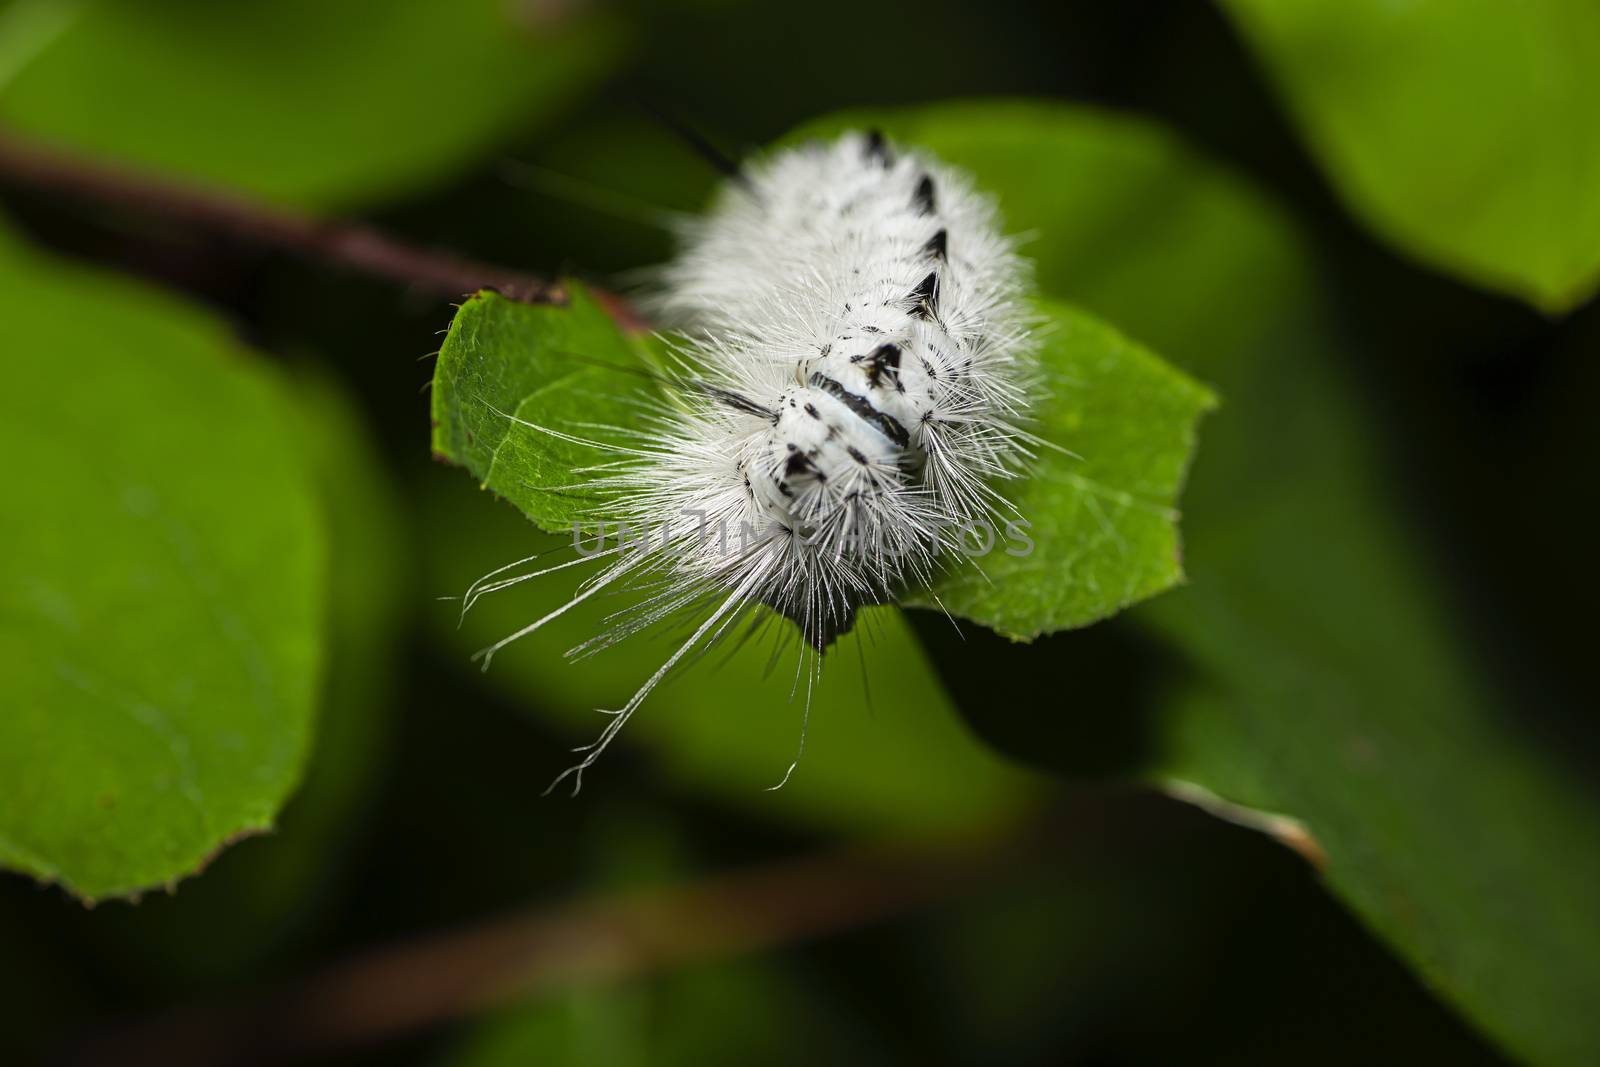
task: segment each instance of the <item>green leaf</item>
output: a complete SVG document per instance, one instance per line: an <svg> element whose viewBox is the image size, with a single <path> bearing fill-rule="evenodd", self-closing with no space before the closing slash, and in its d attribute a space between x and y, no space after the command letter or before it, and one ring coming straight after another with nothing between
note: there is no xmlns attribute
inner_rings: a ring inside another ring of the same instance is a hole
<svg viewBox="0 0 1600 1067"><path fill-rule="evenodd" d="M619 25L581 5L516 4L500 0L276 0L270 3L195 4L173 0L131 4L101 0L19 0L0 14L0 119L6 126L85 152L232 188L282 204L332 209L405 195L472 164L509 136L558 111L607 70L619 51Z"/></svg>
<svg viewBox="0 0 1600 1067"><path fill-rule="evenodd" d="M14 404L0 426L0 449L11 459L0 523L0 672L7 705L0 717L0 863L94 898L172 883L239 836L267 828L299 778L310 735L323 629L324 542L315 493L297 449L293 419L276 380L249 361L215 320L156 292L10 248L0 253L0 310L9 331L2 363Z"/></svg>
<svg viewBox="0 0 1600 1067"><path fill-rule="evenodd" d="M1195 423L1214 402L1205 389L1094 318L1063 305L1044 301L1040 306L1049 318L1041 361L1043 376L1033 431L1072 454L1041 447L1026 477L1000 487L1027 524L1028 551L1019 543L1000 543L972 566L954 566L934 584L932 595L913 591L906 604L944 609L1017 639L1031 640L1040 634L1085 625L1170 588L1182 579L1175 499L1195 444Z"/></svg>
<svg viewBox="0 0 1600 1067"><path fill-rule="evenodd" d="M341 879L353 873L349 850L364 828L357 816L389 752L385 703L395 689L397 630L409 615L405 604L417 601L405 564L408 533L381 461L349 396L321 371L304 367L287 386L294 402L296 441L319 490L330 543L326 612L327 662L319 697L315 741L302 780L277 820L273 832L230 847L177 894L150 894L135 908L99 908L83 918L89 938L103 950L136 959L145 977L187 984L235 976L314 928L337 900Z"/></svg>
<svg viewBox="0 0 1600 1067"><path fill-rule="evenodd" d="M460 307L439 354L432 387L433 447L437 456L463 466L549 532L569 531L595 501L595 493L570 488L583 478L572 471L600 459L594 448L536 432L514 420L589 438L606 435L590 424L630 427L638 421L637 395L654 387L646 380L628 378L626 369L645 370L643 342L626 336L580 284L567 283L567 305L523 305L484 291Z"/></svg>
<svg viewBox="0 0 1600 1067"><path fill-rule="evenodd" d="M414 608L414 584L410 572L413 532L407 523L379 450L352 398L338 383L316 368L301 368L292 383L298 426L297 441L314 478L326 518L331 560L327 585L328 670L323 680L316 746L303 783L287 816L300 837L302 851L313 855L347 829L347 818L373 779L388 731L383 713L395 687L398 635Z"/></svg>
<svg viewBox="0 0 1600 1067"><path fill-rule="evenodd" d="M1164 351L1228 398L1213 418L1185 500L1186 559L1192 585L1130 612L1128 617L1178 645L1188 672L1151 711L1152 760L1127 771L1157 782L1193 782L1227 800L1296 819L1325 851L1327 884L1439 992L1516 1053L1543 1064L1589 1064L1600 1047L1600 1020L1585 1006L1600 1002L1600 911L1592 906L1600 875L1600 826L1592 796L1571 779L1562 760L1516 728L1516 709L1500 704L1453 633L1449 608L1392 508L1366 416L1324 338L1333 331L1311 294L1297 234L1259 194L1149 124L1054 105L963 105L851 118L947 154L996 194L1012 227L1039 230L1047 262L1091 262L1096 275L1054 291L1116 319L1135 336L1163 337ZM1043 642L1016 678L997 678L976 718L1015 687L1032 693L1071 692L1060 708L1041 707L1040 730L1060 728L1062 714L1077 714L1088 737L1096 715L1131 713L1075 705L1084 684L1070 633ZM1103 184L1077 184L1070 199L1039 200L1040 173L1067 173L1067 159ZM1093 219L1161 218L1113 246L1094 238ZM1185 173L1191 188L1174 201L1167 194ZM1052 228L1062 212L1083 216L1076 226ZM1129 190L1148 190L1154 199L1141 206ZM1182 309L1196 310L1186 334ZM1292 834L1294 823L1265 822Z"/></svg>
<svg viewBox="0 0 1600 1067"><path fill-rule="evenodd" d="M1600 98L1600 9L1588 0L1255 0L1228 0L1223 4L1282 94L1300 132L1353 212L1402 251L1470 282L1516 295L1549 312L1565 311L1590 298L1600 278L1600 127L1595 104Z"/></svg>
<svg viewBox="0 0 1600 1067"><path fill-rule="evenodd" d="M1236 803L1298 819L1328 858L1326 876L1332 888L1403 954L1423 978L1513 1051L1537 1064L1586 1064L1600 1052L1600 1024L1584 1006L1600 999L1600 915L1592 904L1600 876L1600 825L1594 793L1573 778L1564 758L1517 728L1516 708L1498 699L1462 647L1446 599L1428 583L1428 569L1382 493L1382 467L1335 353L1319 338L1331 330L1308 315L1303 336L1285 336L1224 385L1240 417L1217 419L1186 499L1192 584L1179 604L1152 604L1145 621L1176 641L1207 681L1173 691L1162 728L1164 750L1149 771L1152 778L1196 782Z"/></svg>

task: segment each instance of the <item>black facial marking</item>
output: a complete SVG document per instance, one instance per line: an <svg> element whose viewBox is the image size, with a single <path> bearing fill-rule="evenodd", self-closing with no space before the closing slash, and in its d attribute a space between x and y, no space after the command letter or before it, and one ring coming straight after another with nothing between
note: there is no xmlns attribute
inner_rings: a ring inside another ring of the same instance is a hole
<svg viewBox="0 0 1600 1067"><path fill-rule="evenodd" d="M941 228L921 247L924 255L940 261L947 260L948 242L947 230Z"/></svg>
<svg viewBox="0 0 1600 1067"><path fill-rule="evenodd" d="M864 466L870 466L870 460L857 449L853 446L849 446L846 451L852 459Z"/></svg>
<svg viewBox="0 0 1600 1067"><path fill-rule="evenodd" d="M928 274L908 296L907 300L911 305L911 314L926 319L937 318L938 286L938 275L936 271Z"/></svg>
<svg viewBox="0 0 1600 1067"><path fill-rule="evenodd" d="M807 402L804 407L805 412L812 418L820 420L821 416L820 414L813 404Z"/></svg>
<svg viewBox="0 0 1600 1067"><path fill-rule="evenodd" d="M930 215L936 211L934 186L931 176L925 174L921 178L916 187L913 194L913 205L921 214Z"/></svg>
<svg viewBox="0 0 1600 1067"><path fill-rule="evenodd" d="M901 350L898 345L888 343L881 345L867 357L866 377L872 386L877 387L884 378L897 382L901 356Z"/></svg>
<svg viewBox="0 0 1600 1067"><path fill-rule="evenodd" d="M885 168L891 166L893 161L883 134L879 129L870 129L867 134L864 156L870 161L876 161Z"/></svg>
<svg viewBox="0 0 1600 1067"><path fill-rule="evenodd" d="M812 373L807 384L835 397L855 414L899 447L904 448L909 446L909 435L905 428L892 416L877 410L864 398L850 391L837 381L818 373Z"/></svg>

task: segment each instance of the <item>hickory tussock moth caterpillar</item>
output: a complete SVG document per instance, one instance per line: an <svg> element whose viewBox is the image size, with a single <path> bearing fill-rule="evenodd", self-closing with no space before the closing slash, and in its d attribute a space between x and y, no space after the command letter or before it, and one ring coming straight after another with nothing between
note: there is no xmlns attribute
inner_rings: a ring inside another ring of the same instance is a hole
<svg viewBox="0 0 1600 1067"><path fill-rule="evenodd" d="M653 311L684 335L665 383L669 398L602 443L580 428L522 424L539 433L597 448L604 459L582 472L579 488L601 494L609 518L646 536L508 579L492 573L468 591L467 604L489 591L597 558L602 564L566 604L484 651L484 658L604 590L632 586L642 599L571 654L592 653L678 613L699 610L692 632L609 721L580 761L551 783L580 779L661 680L677 665L746 622L782 615L797 625L814 678L822 650L852 625L858 608L928 584L954 558L961 530L1021 522L994 483L1018 475L1036 440L1024 427L1036 337L1024 304L1028 269L999 228L995 206L961 173L921 152L891 145L877 133L854 133L758 158L722 190L709 213L686 227L680 255L662 271Z"/></svg>

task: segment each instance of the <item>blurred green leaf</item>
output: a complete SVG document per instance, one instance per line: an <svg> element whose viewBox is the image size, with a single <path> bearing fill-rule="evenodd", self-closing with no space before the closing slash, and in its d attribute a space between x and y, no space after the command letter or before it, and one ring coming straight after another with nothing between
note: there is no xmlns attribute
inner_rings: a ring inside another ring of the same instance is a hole
<svg viewBox="0 0 1600 1067"><path fill-rule="evenodd" d="M385 476L350 400L321 373L310 370L293 383L300 446L321 490L331 541L328 614L329 660L320 695L315 745L300 784L278 818L273 832L230 847L177 894L150 893L134 908L98 908L79 918L98 959L134 976L151 996L176 995L287 957L323 928L353 867L349 850L364 829L357 816L387 753L388 728L383 705L392 688L395 631L404 614L397 610L407 588L401 564L407 535Z"/></svg>
<svg viewBox="0 0 1600 1067"><path fill-rule="evenodd" d="M97 908L91 920L99 950L129 954L142 975L190 982L219 980L295 945L295 937L313 929L337 895L326 892L351 872L345 850L360 837L358 816L387 754L389 733L386 704L394 694L398 629L408 616L406 556L410 538L386 471L349 396L320 370L305 368L284 385L291 393L298 431L294 437L317 484L331 542L326 612L328 661L319 696L315 742L301 782L270 833L230 848L178 894L152 894L135 909Z"/></svg>
<svg viewBox="0 0 1600 1067"><path fill-rule="evenodd" d="M549 987L472 1023L468 1034L437 1062L455 1067L518 1067L531 1063L593 1067L725 1063L793 1064L886 1062L882 1049L870 1056L871 1037L857 1030L834 992L809 985L779 955L762 958L700 961L626 979L599 980L579 974L556 976ZM674 884L693 884L694 865L683 822L670 812L624 804L597 821L567 865L582 871L582 882L591 893L628 888L635 892L670 892ZM808 1037L801 1043L791 1037L801 1027Z"/></svg>
<svg viewBox="0 0 1600 1067"><path fill-rule="evenodd" d="M1564 311L1588 299L1600 281L1600 123L1600 8L1586 0L1224 0L1227 10L1279 89L1301 133L1354 213L1409 255L1477 284L1514 294L1549 312Z"/></svg>
<svg viewBox="0 0 1600 1067"><path fill-rule="evenodd" d="M324 539L313 486L298 452L293 415L273 377L250 361L214 319L159 293L11 248L0 253L0 310L9 328L3 368L16 403L0 427L0 447L12 460L0 537L0 672L8 703L0 722L0 775L7 797L0 809L0 862L93 898L172 883L238 836L267 829L298 779L309 740L323 633Z"/></svg>
<svg viewBox="0 0 1600 1067"><path fill-rule="evenodd" d="M371 783L387 733L384 706L394 694L398 635L412 611L413 579L410 573L413 532L406 522L387 470L358 408L340 386L319 370L304 367L289 384L295 396L300 431L297 440L316 481L326 515L330 546L327 614L329 665L322 688L316 747L301 788L284 822L311 856L324 849L347 828L348 819Z"/></svg>
<svg viewBox="0 0 1600 1067"><path fill-rule="evenodd" d="M501 1012L483 1024L460 1048L440 1062L453 1067L518 1067L535 1062L560 1067L695 1067L706 1063L816 1064L883 1063L883 1050L863 1046L863 1036L838 1018L821 999L774 962L741 962L689 968L660 978L619 986L584 988ZM805 1040L797 1041L794 1035L803 1029Z"/></svg>
<svg viewBox="0 0 1600 1067"><path fill-rule="evenodd" d="M1299 818L1329 858L1325 874L1332 888L1405 955L1424 980L1520 1057L1541 1064L1588 1064L1600 1054L1600 1021L1582 1007L1600 999L1600 913L1594 906L1594 887L1600 884L1600 806L1559 751L1546 749L1476 668L1418 546L1397 521L1369 426L1316 317L1306 317L1303 335L1282 334L1224 382L1239 418L1218 418L1186 499L1192 584L1180 603L1152 605L1146 621L1177 642L1206 681L1174 692L1161 729L1165 750L1150 771L1156 777L1197 782L1235 802Z"/></svg>
<svg viewBox="0 0 1600 1067"><path fill-rule="evenodd" d="M1093 264L1084 284L1046 272L1055 293L1113 317L1135 336L1163 337L1165 351L1228 398L1213 418L1183 506L1191 586L1129 613L1179 646L1195 676L1176 685L1154 712L1155 756L1135 772L1156 781L1192 781L1234 802L1298 818L1326 851L1328 883L1436 989L1509 1047L1538 1063L1588 1063L1600 1047L1600 1022L1584 1005L1600 1002L1600 912L1591 905L1600 877L1600 838L1593 797L1568 777L1564 764L1516 729L1511 708L1498 706L1454 634L1447 607L1393 513L1368 426L1328 340L1329 324L1310 294L1297 236L1275 209L1247 186L1147 124L1064 107L1000 103L854 116L970 169L1017 229L1039 229L1046 262ZM1080 692L1067 634L1041 644L1030 677L1007 682L1034 692ZM1164 223L1131 232L1114 249L1093 237L1092 219L1141 215L1130 189L1161 194L1143 210ZM1041 204L1041 175L1065 173L1056 148L1104 185L1074 184L1069 197ZM1187 171L1194 190L1169 203L1164 194ZM1040 729L1057 728L1064 709L1041 709ZM1173 308L1200 310L1188 334ZM1092 220L1052 229L1062 212ZM1236 220L1225 228L1195 220Z"/></svg>
<svg viewBox="0 0 1600 1067"><path fill-rule="evenodd" d="M0 122L60 145L224 186L288 205L335 209L405 195L474 162L507 137L557 111L604 74L620 50L620 24L583 4L545 4L512 0L257 0L220 4L167 0L18 0L0 13Z"/></svg>
<svg viewBox="0 0 1600 1067"><path fill-rule="evenodd" d="M1182 580L1176 497L1195 444L1195 423L1214 402L1205 389L1112 329L1080 311L1048 301L1038 305L1049 321L1041 360L1043 401L1035 410L1034 432L1073 454L1041 448L1026 477L1001 487L1027 525L1028 547L1007 537L973 566L955 565L934 584L931 596L915 590L905 603L944 609L1019 640L1090 623L1165 590Z"/></svg>
<svg viewBox="0 0 1600 1067"><path fill-rule="evenodd" d="M883 1054L867 1056L868 1036L850 1029L825 990L812 989L779 957L693 961L658 973L600 982L577 974L470 1024L469 1033L441 1061L456 1067L520 1067L524 1064L572 1065L576 1067L655 1067L742 1062L766 1064L885 1062ZM675 885L694 885L693 847L685 834L685 822L658 808L623 805L598 820L568 863L579 871L589 891L668 891ZM799 1025L805 1027L806 1041L792 1039Z"/></svg>

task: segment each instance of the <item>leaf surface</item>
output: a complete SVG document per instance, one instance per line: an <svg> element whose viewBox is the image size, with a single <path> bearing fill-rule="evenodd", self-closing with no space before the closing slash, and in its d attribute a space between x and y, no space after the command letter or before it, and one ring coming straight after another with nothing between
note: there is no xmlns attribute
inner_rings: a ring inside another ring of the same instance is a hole
<svg viewBox="0 0 1600 1067"><path fill-rule="evenodd" d="M14 129L81 152L232 189L281 204L331 210L403 196L473 163L509 136L556 112L609 68L621 45L617 25L576 5L517 4L496 0L276 0L270 3L192 3L170 0L128 4L104 0L19 0L0 12L0 121Z"/></svg>
<svg viewBox="0 0 1600 1067"><path fill-rule="evenodd" d="M1513 294L1549 312L1566 311L1591 297L1600 277L1600 113L1600 8L1586 0L1266 0L1227 0L1222 4L1275 83L1302 136L1352 211L1386 240L1417 259L1478 285Z"/></svg>
<svg viewBox="0 0 1600 1067"><path fill-rule="evenodd" d="M294 418L279 382L242 352L213 318L142 286L67 267L7 243L0 247L0 313L9 326L2 360L13 405L0 426L0 449L10 460L0 531L0 673L6 704L0 719L0 862L93 899L172 883L238 836L267 829L299 778L312 732L323 632L324 533L314 487L296 443Z"/></svg>
<svg viewBox="0 0 1600 1067"><path fill-rule="evenodd" d="M1176 499L1196 443L1196 424L1214 402L1208 390L1092 316L1054 301L1039 304L1047 319L1039 388L1030 429L1055 447L1039 447L1025 477L998 486L1026 526L964 536L961 543L972 552L989 544L988 552L953 564L928 591L912 590L905 603L942 609L1020 640L1092 623L1166 590L1183 580Z"/></svg>

